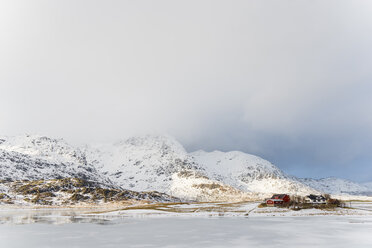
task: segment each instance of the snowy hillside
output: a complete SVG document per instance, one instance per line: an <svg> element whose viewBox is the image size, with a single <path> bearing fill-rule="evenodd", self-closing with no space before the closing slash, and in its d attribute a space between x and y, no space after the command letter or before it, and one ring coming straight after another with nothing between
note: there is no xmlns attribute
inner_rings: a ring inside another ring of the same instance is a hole
<svg viewBox="0 0 372 248"><path fill-rule="evenodd" d="M106 177L102 176L91 164L87 163L85 154L78 149L71 146L61 139L52 139L47 137L32 135L26 135L14 137L4 137L0 138L0 179L5 180L26 180L51 179L72 177L85 179L111 185L111 181Z"/></svg>
<svg viewBox="0 0 372 248"><path fill-rule="evenodd" d="M362 195L368 195L372 196L372 189L366 185L360 184L344 179L329 177L331 178L314 179L306 178L302 179L298 179L302 182L307 185L313 188L326 193L331 194L337 195L341 194Z"/></svg>
<svg viewBox="0 0 372 248"><path fill-rule="evenodd" d="M208 177L232 186L245 192L252 192L265 194L280 193L286 193L304 195L312 193L316 193L316 191L296 180L296 178L287 176L277 167L268 161L256 156L237 151L227 152L216 151L212 152L197 151L191 154L193 158L198 164L204 168Z"/></svg>
<svg viewBox="0 0 372 248"><path fill-rule="evenodd" d="M255 193L250 193L244 192L229 185L219 181L213 180L197 172L193 171L181 171L183 172L175 173L172 177L172 182L170 190L170 194L178 197L183 199L187 199L199 201L203 202L208 201L227 201L231 202L242 201L257 200L261 197Z"/></svg>
<svg viewBox="0 0 372 248"><path fill-rule="evenodd" d="M193 170L198 171L202 170L190 159L190 157L184 149L177 141L170 137L166 136L151 136L147 136L135 137L124 140L114 144L104 145L99 145L86 147L87 160L97 168L103 175L107 176L115 183L123 188L140 191L147 191L154 190L169 193L172 182L172 175L184 170Z"/></svg>
<svg viewBox="0 0 372 248"><path fill-rule="evenodd" d="M86 148L88 162L95 165L95 167L114 182L124 188L140 191L153 190L172 194L176 196L194 199L202 199L204 194L216 200L217 193L206 192L208 187L199 187L198 184L205 186L206 184L220 185L233 195L242 194L238 197L246 197L243 192L267 194L278 193L304 194L315 193L315 191L292 178L287 176L275 166L262 158L240 152L215 152L209 153L201 151L188 154L179 142L168 136L144 136L135 137L110 145L91 146ZM190 172L195 175L202 175L195 177L178 176L188 174L179 172ZM234 192L227 187L232 187L240 193ZM225 192L223 198L228 197ZM205 180L209 180L208 184Z"/></svg>

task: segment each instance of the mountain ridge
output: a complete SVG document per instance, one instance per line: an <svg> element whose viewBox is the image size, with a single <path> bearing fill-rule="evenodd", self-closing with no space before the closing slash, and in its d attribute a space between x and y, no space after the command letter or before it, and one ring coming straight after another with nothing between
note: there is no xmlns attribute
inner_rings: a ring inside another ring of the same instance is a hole
<svg viewBox="0 0 372 248"><path fill-rule="evenodd" d="M74 177L97 182L113 187L137 191L156 191L193 200L209 200L254 199L266 197L273 193L285 193L302 195L325 192L326 187L320 187L318 181L301 179L286 174L273 164L266 160L257 156L238 151L224 152L219 151L207 152L201 150L189 153L184 148L176 139L167 135L147 135L131 137L111 144L72 146L63 139L53 139L45 136L35 135L25 135L21 136L0 137L0 180L22 180L49 179Z"/></svg>
<svg viewBox="0 0 372 248"><path fill-rule="evenodd" d="M351 195L363 195L372 196L372 187L368 187L368 184L366 185L359 183L354 182L350 180L340 178L332 177L327 177L325 178L316 179L308 178L300 178L299 180L303 183L322 192L334 195L348 194Z"/></svg>

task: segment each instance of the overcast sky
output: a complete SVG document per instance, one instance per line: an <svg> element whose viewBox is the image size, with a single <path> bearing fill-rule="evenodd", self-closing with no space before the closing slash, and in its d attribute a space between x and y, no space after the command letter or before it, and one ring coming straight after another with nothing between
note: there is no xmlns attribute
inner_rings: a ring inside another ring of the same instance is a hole
<svg viewBox="0 0 372 248"><path fill-rule="evenodd" d="M0 135L34 133L63 138L73 143L103 142L114 141L131 135L147 133L167 133L176 137L190 151L199 149L212 150L238 150L259 155L273 162L286 172L301 177L318 177L335 176L360 181L372 181L372 1L343 0L297 1L274 0L240 1L190 1L96 1L92 0L30 1L3 0L0 4Z"/></svg>

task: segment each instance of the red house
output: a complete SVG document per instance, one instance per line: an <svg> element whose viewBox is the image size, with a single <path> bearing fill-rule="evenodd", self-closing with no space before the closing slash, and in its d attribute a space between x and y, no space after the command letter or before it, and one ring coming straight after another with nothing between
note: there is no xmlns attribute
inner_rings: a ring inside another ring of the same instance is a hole
<svg viewBox="0 0 372 248"><path fill-rule="evenodd" d="M290 200L290 199L289 195L285 194L277 194L273 195L271 199L267 199L266 202L266 204L269 206L273 206L278 205L289 202Z"/></svg>
<svg viewBox="0 0 372 248"><path fill-rule="evenodd" d="M277 194L273 195L271 199L278 199L283 201L284 202L289 202L290 200L290 196L286 194Z"/></svg>

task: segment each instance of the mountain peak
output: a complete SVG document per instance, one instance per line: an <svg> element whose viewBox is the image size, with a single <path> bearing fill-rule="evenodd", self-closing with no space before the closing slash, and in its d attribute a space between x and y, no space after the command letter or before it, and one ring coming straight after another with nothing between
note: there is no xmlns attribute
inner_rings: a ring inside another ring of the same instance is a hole
<svg viewBox="0 0 372 248"><path fill-rule="evenodd" d="M155 135L147 134L147 135L131 137L121 141L120 141L114 144L117 146L126 145L130 145L136 147L146 147L146 148L169 150L174 151L172 152L186 153L185 149L184 148L174 137L167 135Z"/></svg>

